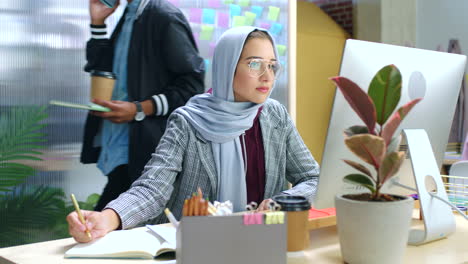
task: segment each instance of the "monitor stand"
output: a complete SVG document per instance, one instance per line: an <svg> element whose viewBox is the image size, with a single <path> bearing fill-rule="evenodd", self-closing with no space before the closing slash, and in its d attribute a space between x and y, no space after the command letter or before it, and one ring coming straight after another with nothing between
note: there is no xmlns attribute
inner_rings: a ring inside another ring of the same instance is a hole
<svg viewBox="0 0 468 264"><path fill-rule="evenodd" d="M418 195L420 203L420 209L423 217L424 225L424 230L416 229L411 229L409 235L408 244L414 245L418 245L443 238L451 234L455 231L455 221L452 210L448 205L430 195L427 185L430 181L435 187L435 193L442 198L448 200L447 195L428 136L424 129L404 129L403 132L407 143Z"/></svg>

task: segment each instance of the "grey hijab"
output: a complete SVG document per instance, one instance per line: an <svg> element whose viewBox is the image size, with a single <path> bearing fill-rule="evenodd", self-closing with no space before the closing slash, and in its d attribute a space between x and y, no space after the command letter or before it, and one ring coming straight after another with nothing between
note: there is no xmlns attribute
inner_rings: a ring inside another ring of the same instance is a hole
<svg viewBox="0 0 468 264"><path fill-rule="evenodd" d="M229 200L233 203L234 211L243 211L247 202L246 179L246 172L242 154L243 150L240 143L240 137L251 127L261 105L249 102L234 102L233 80L237 64L243 49L244 44L249 34L255 30L263 31L269 34L265 29L245 26L232 28L223 33L216 46L212 65L213 89L212 95L207 93L192 97L185 106L179 108L175 111L182 114L188 121L206 140L211 142L212 149L218 177L218 193L217 200L222 202ZM275 56L277 57L276 47ZM248 157L245 157L246 162Z"/></svg>

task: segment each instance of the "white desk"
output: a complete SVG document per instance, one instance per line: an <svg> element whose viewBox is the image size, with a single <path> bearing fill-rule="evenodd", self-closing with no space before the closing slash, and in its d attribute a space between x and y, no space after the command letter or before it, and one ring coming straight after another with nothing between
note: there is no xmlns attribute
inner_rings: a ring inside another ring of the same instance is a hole
<svg viewBox="0 0 468 264"><path fill-rule="evenodd" d="M456 232L447 238L420 246L407 246L404 259L404 264L468 264L468 221L464 220L460 215L456 215L456 219L457 227ZM0 256L15 263L27 264L48 263L46 264L65 263L79 264L84 263L102 264L113 263L159 263L154 260L118 260L104 259L100 260L92 259L64 259L63 256L65 251L72 247L76 242L71 238L31 244L0 249ZM328 264L343 263L341 257L336 228L335 226L332 226L310 231L310 247L304 252L298 256L289 253L288 264L303 264L307 263ZM413 219L413 226L420 226L423 222ZM10 263L0 259L0 264Z"/></svg>

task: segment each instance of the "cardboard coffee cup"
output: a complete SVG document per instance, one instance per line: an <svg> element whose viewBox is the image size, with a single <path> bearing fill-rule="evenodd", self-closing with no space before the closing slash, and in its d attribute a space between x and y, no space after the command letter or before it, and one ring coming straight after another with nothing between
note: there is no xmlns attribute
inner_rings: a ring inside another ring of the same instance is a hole
<svg viewBox="0 0 468 264"><path fill-rule="evenodd" d="M281 211L286 212L287 218L287 230L288 234L287 249L289 251L301 251L308 247L309 243L308 220L308 213L311 206L309 202L305 197L301 196L278 195L278 196L273 197L273 200L281 206Z"/></svg>
<svg viewBox="0 0 468 264"><path fill-rule="evenodd" d="M94 70L90 72L91 76L91 100L96 99L107 100L107 101L111 100L114 86L116 77L114 73L110 72Z"/></svg>

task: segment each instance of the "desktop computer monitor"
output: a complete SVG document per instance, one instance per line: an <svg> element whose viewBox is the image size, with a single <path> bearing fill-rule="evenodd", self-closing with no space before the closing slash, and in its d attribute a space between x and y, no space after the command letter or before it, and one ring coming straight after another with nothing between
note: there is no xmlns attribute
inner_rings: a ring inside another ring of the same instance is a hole
<svg viewBox="0 0 468 264"><path fill-rule="evenodd" d="M442 164L443 159L463 76L465 72L466 57L464 55L452 54L350 39L346 42L339 75L350 79L366 91L374 75L383 67L392 63L400 70L402 77L401 99L398 107L416 98L423 97L423 100L418 103L405 118L396 133L400 133L402 129L412 128L423 129L427 132L439 170ZM337 88L335 96L324 149L318 186L318 190L313 205L317 208L323 208L334 207L334 198L337 194L363 192L367 190L347 183L342 180L344 176L357 171L344 163L343 159L359 161L358 157L351 153L344 144L343 130L353 125L363 125L363 123L345 100L341 92ZM411 165L407 159L397 175L401 182L414 187ZM389 182L383 192L400 193L399 187L388 189Z"/></svg>

